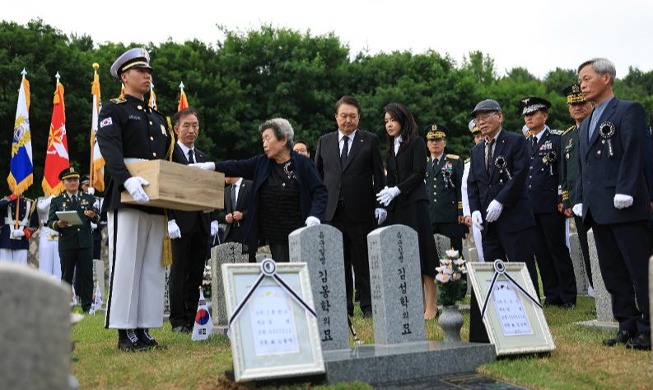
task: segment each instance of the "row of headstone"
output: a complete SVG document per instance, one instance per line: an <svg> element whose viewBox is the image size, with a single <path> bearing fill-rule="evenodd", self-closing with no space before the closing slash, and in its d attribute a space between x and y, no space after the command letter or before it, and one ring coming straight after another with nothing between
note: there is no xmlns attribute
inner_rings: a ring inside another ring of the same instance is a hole
<svg viewBox="0 0 653 390"><path fill-rule="evenodd" d="M612 299L611 295L607 290L604 283L599 264L598 256L594 237L593 230L591 229L587 232L588 240L592 278L593 286L595 297L595 306L598 321L607 323L616 322L613 315L612 308Z"/></svg>
<svg viewBox="0 0 653 390"><path fill-rule="evenodd" d="M589 279L586 270L585 263L582 251L579 237L577 233L573 233L569 235L570 247L570 254L574 271L578 295L588 295Z"/></svg>

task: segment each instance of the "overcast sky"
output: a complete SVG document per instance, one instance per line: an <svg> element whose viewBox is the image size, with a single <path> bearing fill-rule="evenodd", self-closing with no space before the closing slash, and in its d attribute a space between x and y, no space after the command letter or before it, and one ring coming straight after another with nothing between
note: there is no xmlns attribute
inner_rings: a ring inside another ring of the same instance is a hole
<svg viewBox="0 0 653 390"><path fill-rule="evenodd" d="M29 20L38 18L67 34L90 35L96 44L108 41L128 44L132 42L159 43L170 39L180 43L194 38L213 45L224 38L216 26L221 24L231 30L247 31L263 24L294 29L315 36L333 32L354 54L365 49L372 53L408 50L419 54L431 49L443 55L448 54L459 63L469 51L480 50L492 57L500 76L513 67L524 67L540 79L555 68L574 69L584 60L598 56L610 58L616 65L618 78L625 76L630 65L646 72L653 70L653 0L504 0L445 0L441 1L425 0L330 0L316 1L260 0L202 1L198 0L108 1L73 0L3 0L0 19L25 25Z"/></svg>

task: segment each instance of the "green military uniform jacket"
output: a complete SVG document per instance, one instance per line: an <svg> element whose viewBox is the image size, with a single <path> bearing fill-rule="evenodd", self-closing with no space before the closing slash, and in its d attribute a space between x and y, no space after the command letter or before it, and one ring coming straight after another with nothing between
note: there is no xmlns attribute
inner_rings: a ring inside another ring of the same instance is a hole
<svg viewBox="0 0 653 390"><path fill-rule="evenodd" d="M93 241L91 223L99 221L99 211L94 207L95 197L86 193L78 192L76 195L79 199L74 203L66 191L60 195L52 199L49 211L49 216L47 224L48 227L57 231L60 233L59 244L59 249L74 249L92 247ZM75 210L82 221L82 225L70 225L61 229L56 225L59 220L56 211L72 211ZM83 214L85 210L92 210L96 212L96 216L92 219Z"/></svg>
<svg viewBox="0 0 653 390"><path fill-rule="evenodd" d="M425 179L427 196L429 203L429 214L431 223L458 223L458 216L463 216L461 188L464 166L458 155L449 154L443 155L441 159L434 167L432 156L427 157L426 177Z"/></svg>
<svg viewBox="0 0 653 390"><path fill-rule="evenodd" d="M578 176L578 164L577 160L578 146L578 129L576 125L572 125L561 135L561 149L559 153L562 158L560 158L560 176L559 174L561 199L565 208L571 208L574 197L574 188L576 180Z"/></svg>

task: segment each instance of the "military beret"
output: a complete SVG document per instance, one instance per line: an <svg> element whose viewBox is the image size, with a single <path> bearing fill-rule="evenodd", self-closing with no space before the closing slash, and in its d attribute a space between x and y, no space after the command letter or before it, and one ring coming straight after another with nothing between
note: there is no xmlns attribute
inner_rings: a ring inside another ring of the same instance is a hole
<svg viewBox="0 0 653 390"><path fill-rule="evenodd" d="M428 140L437 140L444 139L446 138L446 134L449 130L443 125L436 124L432 124L426 136L427 141Z"/></svg>
<svg viewBox="0 0 653 390"><path fill-rule="evenodd" d="M572 104L585 103L585 99L583 94L578 84L572 84L566 88L563 92L567 99L567 104Z"/></svg>
<svg viewBox="0 0 653 390"><path fill-rule="evenodd" d="M80 176L79 172L73 167L68 167L61 171L59 175L59 179L61 180L70 179L78 179Z"/></svg>
<svg viewBox="0 0 653 390"><path fill-rule="evenodd" d="M477 112L496 112L501 111L501 107L499 103L495 100L491 99L485 99L478 103L475 107L471 114L473 116L475 116Z"/></svg>
<svg viewBox="0 0 653 390"><path fill-rule="evenodd" d="M120 75L127 70L134 68L144 68L152 70L152 68L149 64L150 59L149 54L144 48L134 48L127 51L115 60L110 69L111 75L116 78L120 78Z"/></svg>
<svg viewBox="0 0 653 390"><path fill-rule="evenodd" d="M539 110L546 111L551 106L550 102L542 98L536 97L527 97L519 101L519 106L521 113L521 115L525 115L530 114Z"/></svg>

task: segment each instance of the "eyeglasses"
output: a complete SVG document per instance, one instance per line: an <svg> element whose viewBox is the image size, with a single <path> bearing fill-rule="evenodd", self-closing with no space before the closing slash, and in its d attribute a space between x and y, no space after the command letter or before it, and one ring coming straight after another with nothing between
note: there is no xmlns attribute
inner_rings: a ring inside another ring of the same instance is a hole
<svg viewBox="0 0 653 390"><path fill-rule="evenodd" d="M492 115L497 114L499 113L495 111L491 111L493 112L488 112L476 114L474 118L477 123L480 121L484 121L490 118Z"/></svg>

